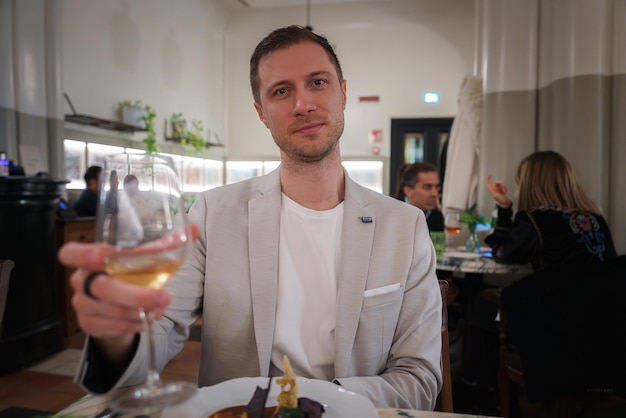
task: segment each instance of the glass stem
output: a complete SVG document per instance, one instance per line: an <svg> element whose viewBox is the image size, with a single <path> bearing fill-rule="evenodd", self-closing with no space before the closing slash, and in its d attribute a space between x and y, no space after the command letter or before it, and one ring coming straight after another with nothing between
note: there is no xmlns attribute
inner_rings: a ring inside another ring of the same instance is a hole
<svg viewBox="0 0 626 418"><path fill-rule="evenodd" d="M143 323L145 332L147 336L147 351L148 361L147 384L149 386L154 386L160 381L160 377L156 367L156 358L154 344L153 328L152 326L154 319L152 312L146 314L143 308L139 309L141 319Z"/></svg>

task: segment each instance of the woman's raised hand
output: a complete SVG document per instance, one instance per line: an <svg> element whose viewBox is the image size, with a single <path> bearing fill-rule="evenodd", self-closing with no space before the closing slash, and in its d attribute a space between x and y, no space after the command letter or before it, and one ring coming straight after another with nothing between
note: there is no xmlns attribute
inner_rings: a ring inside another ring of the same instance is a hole
<svg viewBox="0 0 626 418"><path fill-rule="evenodd" d="M485 183L487 188L494 199L497 205L503 208L509 208L512 204L511 200L507 197L507 188L505 184L500 180L496 180L491 183L491 174L487 174Z"/></svg>

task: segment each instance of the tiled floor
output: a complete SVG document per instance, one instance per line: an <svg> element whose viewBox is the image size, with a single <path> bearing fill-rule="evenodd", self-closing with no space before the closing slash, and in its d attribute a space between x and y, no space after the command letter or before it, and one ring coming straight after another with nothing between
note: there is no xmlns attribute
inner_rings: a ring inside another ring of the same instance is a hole
<svg viewBox="0 0 626 418"><path fill-rule="evenodd" d="M30 365L25 369L0 375L0 412L11 406L33 409L50 412L57 412L84 396L85 392L73 381L73 376L84 339L84 334L78 333L68 338L68 348L39 363ZM200 343L195 341L188 341L183 349L163 370L162 377L168 380L182 380L191 382L195 384L197 380L200 351Z"/></svg>

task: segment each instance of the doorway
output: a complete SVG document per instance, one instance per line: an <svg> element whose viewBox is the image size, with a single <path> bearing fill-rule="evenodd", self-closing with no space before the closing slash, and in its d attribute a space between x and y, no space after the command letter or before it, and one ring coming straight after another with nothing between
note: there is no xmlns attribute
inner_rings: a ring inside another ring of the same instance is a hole
<svg viewBox="0 0 626 418"><path fill-rule="evenodd" d="M390 171L390 194L393 195L397 186L398 171L403 164L417 162L428 162L438 167L440 179L443 188L443 183L445 168L445 159L441 158L447 146L447 140L449 136L454 118L404 118L400 119L392 119L391 126Z"/></svg>

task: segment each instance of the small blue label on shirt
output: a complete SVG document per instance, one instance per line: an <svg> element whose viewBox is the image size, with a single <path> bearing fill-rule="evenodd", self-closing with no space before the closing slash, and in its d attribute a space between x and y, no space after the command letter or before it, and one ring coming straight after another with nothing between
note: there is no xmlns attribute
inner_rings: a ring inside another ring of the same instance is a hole
<svg viewBox="0 0 626 418"><path fill-rule="evenodd" d="M361 216L360 218L362 223L371 223L373 222L373 218L368 216Z"/></svg>

